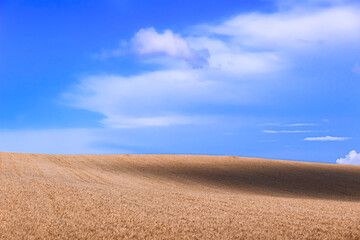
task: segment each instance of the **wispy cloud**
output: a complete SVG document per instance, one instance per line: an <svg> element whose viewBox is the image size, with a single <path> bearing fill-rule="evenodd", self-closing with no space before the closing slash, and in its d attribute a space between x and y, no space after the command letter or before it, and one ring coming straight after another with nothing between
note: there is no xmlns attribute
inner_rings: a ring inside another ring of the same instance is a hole
<svg viewBox="0 0 360 240"><path fill-rule="evenodd" d="M294 127L311 126L316 126L319 124L313 123L287 123L275 122L273 123L268 123L258 124L258 126L277 126Z"/></svg>
<svg viewBox="0 0 360 240"><path fill-rule="evenodd" d="M201 70L190 70L186 71L174 70L152 72L130 77L114 76L95 76L88 78L84 78L79 86L80 94L79 91L69 92L63 96L69 105L79 108L101 113L105 116L102 123L109 127L122 128L128 128L158 126L166 126L182 124L195 124L199 122L206 122L207 116L194 116L194 114L179 113L177 110L195 103L210 103L215 100L208 98L209 95L221 101L233 101L235 96L239 90L238 87L230 88L220 82L206 81ZM222 95L220 89L229 93L227 96Z"/></svg>
<svg viewBox="0 0 360 240"><path fill-rule="evenodd" d="M290 124L285 124L285 126L295 127L308 126L317 126L317 124L313 123L294 123Z"/></svg>
<svg viewBox="0 0 360 240"><path fill-rule="evenodd" d="M350 137L336 137L330 136L326 136L324 137L307 137L303 140L308 141L344 141L350 139Z"/></svg>
<svg viewBox="0 0 360 240"><path fill-rule="evenodd" d="M263 133L274 133L272 134L281 133L306 133L321 132L325 132L327 131L323 131L309 130L263 130Z"/></svg>
<svg viewBox="0 0 360 240"><path fill-rule="evenodd" d="M168 116L146 117L135 117L131 118L124 116L117 115L115 116L109 117L100 121L105 125L114 128L133 128L153 126L167 126L174 125L193 124L197 122L197 121L201 122L196 117L180 116Z"/></svg>
<svg viewBox="0 0 360 240"><path fill-rule="evenodd" d="M278 133L278 131L272 130L263 130L263 133Z"/></svg>
<svg viewBox="0 0 360 240"><path fill-rule="evenodd" d="M350 153L346 155L345 158L340 158L336 160L336 163L339 164L345 164L360 165L360 153L358 153L354 150L353 150L349 152Z"/></svg>
<svg viewBox="0 0 360 240"><path fill-rule="evenodd" d="M358 8L350 6L332 6L327 8L319 8L314 11L304 11L288 10L270 14L260 13L243 14L233 18L217 26L203 26L211 33L233 37L241 41L244 45L252 47L270 48L294 50L299 49L311 49L320 45L327 46L332 46L340 43L353 42L360 38L360 12Z"/></svg>

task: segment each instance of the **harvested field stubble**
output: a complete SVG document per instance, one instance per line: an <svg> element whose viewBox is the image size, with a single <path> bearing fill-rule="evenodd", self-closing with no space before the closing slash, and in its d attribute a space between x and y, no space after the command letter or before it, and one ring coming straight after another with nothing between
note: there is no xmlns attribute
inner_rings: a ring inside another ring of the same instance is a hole
<svg viewBox="0 0 360 240"><path fill-rule="evenodd" d="M232 157L165 155L53 155L0 153L0 239L117 239L121 238L158 239L271 239L277 238L300 239L360 239L360 166L350 166Z"/></svg>

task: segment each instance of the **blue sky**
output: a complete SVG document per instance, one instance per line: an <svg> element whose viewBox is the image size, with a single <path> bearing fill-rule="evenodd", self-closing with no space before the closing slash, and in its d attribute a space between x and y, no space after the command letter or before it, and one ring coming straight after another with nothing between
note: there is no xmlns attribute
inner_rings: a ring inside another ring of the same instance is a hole
<svg viewBox="0 0 360 240"><path fill-rule="evenodd" d="M273 158L316 162L360 164L360 133L358 125L360 121L360 5L355 1L329 0L286 1L186 1L130 1L126 0L78 1L13 1L1 0L0 8L0 151L75 154L157 153L164 154L207 154Z"/></svg>

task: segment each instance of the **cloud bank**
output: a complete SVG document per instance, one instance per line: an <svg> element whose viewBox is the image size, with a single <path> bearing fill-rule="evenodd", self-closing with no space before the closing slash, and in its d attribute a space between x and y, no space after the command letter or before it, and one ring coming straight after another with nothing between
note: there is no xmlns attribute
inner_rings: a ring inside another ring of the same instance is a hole
<svg viewBox="0 0 360 240"><path fill-rule="evenodd" d="M345 158L340 158L336 160L336 163L339 164L347 164L356 165L360 165L360 153L358 153L354 150L353 150L349 152L350 153L346 155Z"/></svg>
<svg viewBox="0 0 360 240"><path fill-rule="evenodd" d="M158 31L153 28L140 29L126 46L134 53L145 60L139 64L156 63L156 67L148 67L146 72L141 72L128 76L108 73L88 76L81 79L73 89L63 94L67 105L103 114L105 118L101 121L106 127L124 128L169 126L179 124L194 124L217 115L213 106L253 105L262 101L263 97L271 91L274 79L285 79L281 75L292 67L292 61L300 54L312 57L316 49L330 50L352 46L360 41L360 9L359 5L339 4L324 7L280 10L272 13L252 13L240 14L218 24L206 24L195 26L185 33L175 33L171 30ZM347 139L327 136L318 138L306 138L305 141L339 141ZM203 110L199 116L194 114L198 109ZM290 126L311 126L303 123Z"/></svg>

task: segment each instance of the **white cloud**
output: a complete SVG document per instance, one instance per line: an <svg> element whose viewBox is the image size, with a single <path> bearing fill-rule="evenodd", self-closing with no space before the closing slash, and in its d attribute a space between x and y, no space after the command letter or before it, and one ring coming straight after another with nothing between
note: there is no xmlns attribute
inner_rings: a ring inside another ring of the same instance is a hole
<svg viewBox="0 0 360 240"><path fill-rule="evenodd" d="M128 117L126 116L117 115L113 116L109 116L101 121L104 125L114 128L135 128L139 127L158 126L164 126L177 125L188 124L192 123L192 124L196 123L196 117L180 116L166 116L144 117Z"/></svg>
<svg viewBox="0 0 360 240"><path fill-rule="evenodd" d="M268 123L258 124L258 126L277 126L294 127L311 126L316 126L319 124L311 123L292 123L286 124L278 122L274 122L276 123Z"/></svg>
<svg viewBox="0 0 360 240"><path fill-rule="evenodd" d="M262 101L262 94L269 94L275 85L271 80L278 79L278 87L280 81L287 81L280 74L291 66L292 58L301 50L312 50L321 46L332 50L337 46L354 46L346 43L356 43L360 41L360 11L358 5L348 6L331 5L331 7L299 10L293 9L271 13L261 13L241 14L220 24L198 26L186 35L177 34L170 30L158 33L154 28L140 29L128 44L132 51L147 61L159 63L161 65L158 69L154 68L148 72L128 76L104 74L83 78L75 88L64 94L68 104L72 106L103 114L104 118L101 122L107 126L120 128L162 126L196 123L217 114L211 111L213 105L240 104L252 104ZM196 107L208 110L202 115L196 116L188 110ZM281 133L298 133L311 131L289 130L282 130ZM296 123L288 126L313 126L308 123ZM300 51L304 54L309 53L313 56L313 51Z"/></svg>
<svg viewBox="0 0 360 240"><path fill-rule="evenodd" d="M132 47L134 52L140 55L165 55L176 58L182 59L188 62L193 66L197 67L201 67L207 64L207 58L209 57L209 53L207 49L195 50L190 47L188 42L179 35L174 33L170 30L166 30L162 33L158 33L154 28L149 28L147 29L142 29L137 32L132 40Z"/></svg>
<svg viewBox="0 0 360 240"><path fill-rule="evenodd" d="M202 36L189 37L188 40L193 46L206 48L210 52L210 56L208 60L210 70L211 69L215 69L222 74L227 75L229 74L241 76L245 74L270 74L286 68L287 66L280 53L273 51L266 50L264 51L250 51L240 46L243 44L237 41L222 39L215 36L208 36L205 34Z"/></svg>
<svg viewBox="0 0 360 240"><path fill-rule="evenodd" d="M306 130L263 130L263 133L304 133L319 132L324 132L322 131Z"/></svg>
<svg viewBox="0 0 360 240"><path fill-rule="evenodd" d="M336 160L336 163L339 164L345 164L360 165L360 153L358 153L354 150L353 150L349 152L350 153L346 155L345 158L340 158Z"/></svg>
<svg viewBox="0 0 360 240"><path fill-rule="evenodd" d="M180 114L178 109L188 108L195 105L200 106L217 103L234 102L241 101L242 97L237 95L245 90L238 85L224 84L223 82L212 80L211 73L192 69L185 70L172 70L152 72L129 77L117 76L93 76L88 78L84 78L78 86L71 92L64 94L64 97L71 106L103 114L105 117L101 122L107 126L112 127L123 128L157 126L166 126L178 124L187 124L207 121L207 117L184 113ZM246 97L246 92L241 96ZM227 93L225 96L223 92Z"/></svg>
<svg viewBox="0 0 360 240"><path fill-rule="evenodd" d="M279 131L271 130L263 130L263 133L279 133Z"/></svg>
<svg viewBox="0 0 360 240"><path fill-rule="evenodd" d="M317 126L317 124L313 123L294 123L290 124L286 124L285 126L295 127L300 126L300 127L303 126Z"/></svg>
<svg viewBox="0 0 360 240"><path fill-rule="evenodd" d="M349 137L336 137L330 136L326 136L324 137L307 137L303 140L308 141L344 141L350 139Z"/></svg>
<svg viewBox="0 0 360 240"><path fill-rule="evenodd" d="M319 131L304 130L283 130L279 132L282 133L306 133L313 132L317 132Z"/></svg>
<svg viewBox="0 0 360 240"><path fill-rule="evenodd" d="M231 37L235 41L249 47L256 47L262 49L275 49L279 50L290 49L303 49L308 48L312 49L321 45L330 46L347 43L356 43L360 38L360 12L358 7L350 6L335 6L333 7L314 9L307 9L299 11L293 10L277 12L272 14L262 13L255 13L239 15L217 26L203 26L202 28L211 33Z"/></svg>

